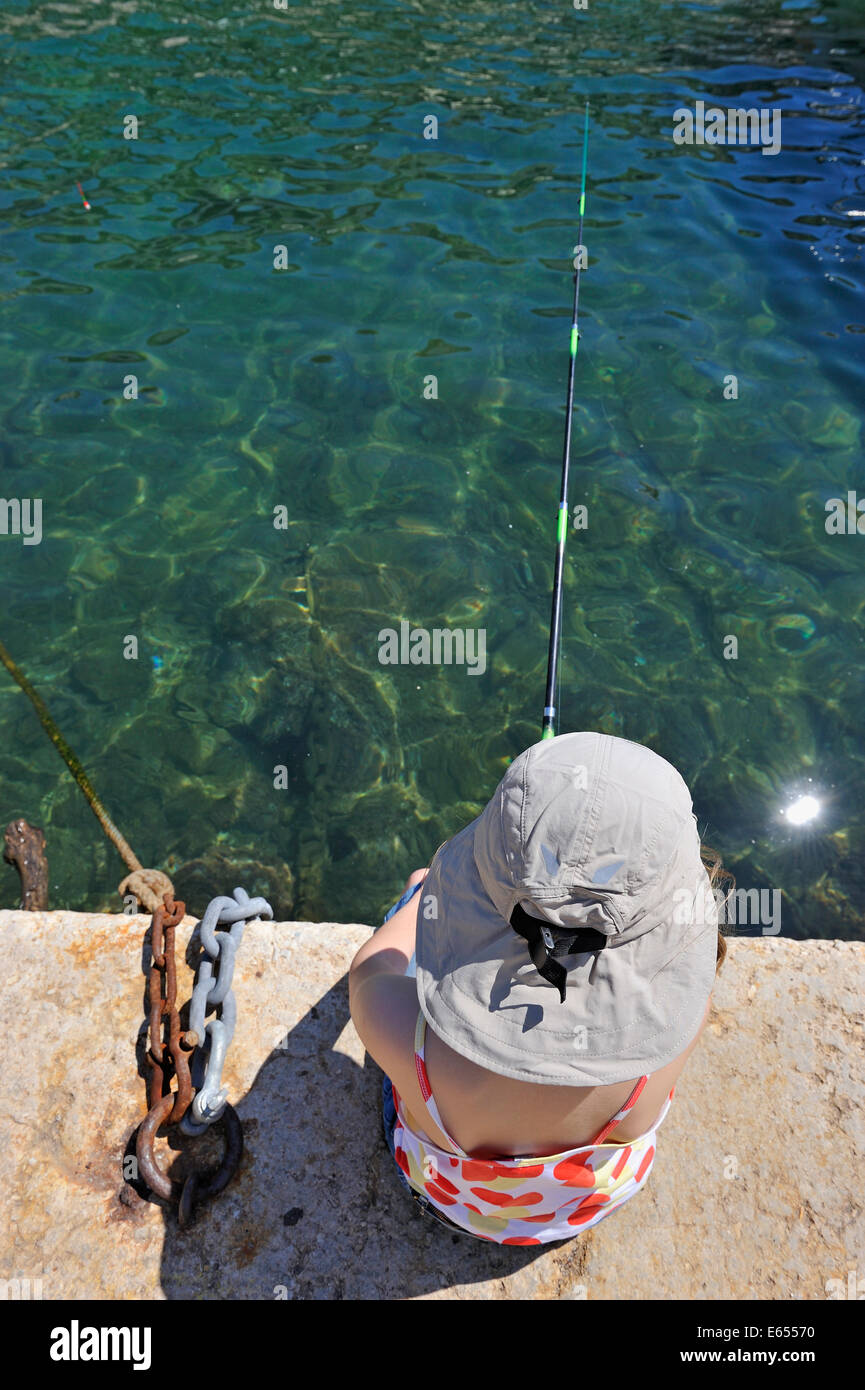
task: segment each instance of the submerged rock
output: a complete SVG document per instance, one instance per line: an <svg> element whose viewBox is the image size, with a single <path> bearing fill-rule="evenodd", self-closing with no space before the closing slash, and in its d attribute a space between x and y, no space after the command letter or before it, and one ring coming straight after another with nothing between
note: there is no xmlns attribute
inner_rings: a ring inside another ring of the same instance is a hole
<svg viewBox="0 0 865 1390"><path fill-rule="evenodd" d="M188 913L200 917L211 899L218 896L230 896L237 885L243 887L251 897L265 897L274 910L275 917L289 916L294 905L294 881L292 871L287 864L264 864L242 852L227 856L216 850L209 854L173 868L169 860L169 870L175 890L175 898L186 903Z"/></svg>

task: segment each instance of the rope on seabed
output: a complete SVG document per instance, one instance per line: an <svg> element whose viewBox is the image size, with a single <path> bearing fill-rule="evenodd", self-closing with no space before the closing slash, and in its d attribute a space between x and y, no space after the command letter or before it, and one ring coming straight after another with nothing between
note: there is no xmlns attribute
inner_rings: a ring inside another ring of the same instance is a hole
<svg viewBox="0 0 865 1390"><path fill-rule="evenodd" d="M163 906L164 895L167 891L174 899L174 889L169 877L160 870L144 868L125 839L106 812L95 792L80 761L66 742L42 699L9 654L4 645L0 641L0 660L33 704L41 724L67 765L106 835L117 850L130 872L120 883L118 890L121 895L131 892L150 914Z"/></svg>

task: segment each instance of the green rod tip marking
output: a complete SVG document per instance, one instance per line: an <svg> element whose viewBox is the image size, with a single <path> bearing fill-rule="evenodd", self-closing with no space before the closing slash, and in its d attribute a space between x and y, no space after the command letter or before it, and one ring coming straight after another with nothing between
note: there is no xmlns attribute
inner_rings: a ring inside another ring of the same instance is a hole
<svg viewBox="0 0 865 1390"><path fill-rule="evenodd" d="M580 212L581 216L584 215L585 205L585 194L581 192L580 205Z"/></svg>
<svg viewBox="0 0 865 1390"><path fill-rule="evenodd" d="M578 329L576 325L574 325L571 330L570 343L570 352L571 356L575 356L577 352L579 335Z"/></svg>
<svg viewBox="0 0 865 1390"><path fill-rule="evenodd" d="M567 521L567 504L561 503L558 515L557 542L561 543L566 535Z"/></svg>
<svg viewBox="0 0 865 1390"><path fill-rule="evenodd" d="M545 728L542 733L541 742L555 737L554 730L550 728Z"/></svg>

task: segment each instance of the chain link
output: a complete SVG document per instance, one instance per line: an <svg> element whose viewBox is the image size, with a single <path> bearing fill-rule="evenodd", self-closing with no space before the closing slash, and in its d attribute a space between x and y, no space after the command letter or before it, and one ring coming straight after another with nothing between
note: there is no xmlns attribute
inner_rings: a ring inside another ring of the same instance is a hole
<svg viewBox="0 0 865 1390"><path fill-rule="evenodd" d="M181 1035L179 1012L176 1005L175 931L185 914L185 903L172 901L166 892L165 905L154 910L151 926L152 964L149 977L150 1047L145 1058L151 1069L148 1100L151 1109L162 1099L172 1069L178 1080L178 1087L173 1100L170 1122L175 1124L183 1117L192 1099L192 1089L188 1053L198 1040L186 1032ZM160 1035L166 1018L168 1025L168 1060L165 1056L165 1046Z"/></svg>
<svg viewBox="0 0 865 1390"><path fill-rule="evenodd" d="M208 905L200 925L200 939L206 955L201 961L190 1004L190 1030L199 1044L193 1063L194 1098L181 1123L181 1131L188 1135L199 1135L220 1118L225 1110L228 1090L221 1087L222 1072L228 1047L232 1041L236 1024L236 1003L232 987L236 956L247 923L265 916L273 918L272 907L262 898L251 899L242 887L233 889L233 898L223 897L213 899ZM221 1004L221 1016L205 1023L206 1014ZM217 925L230 925L230 930L217 933Z"/></svg>
<svg viewBox="0 0 865 1390"><path fill-rule="evenodd" d="M139 1172L149 1188L161 1198L178 1202L178 1223L182 1229L191 1223L193 1204L221 1193L236 1171L243 1152L242 1126L236 1112L226 1101L227 1089L219 1090L225 1054L235 1032L236 1006L232 985L236 953L247 923L264 915L273 918L272 907L262 898L251 899L242 888L235 888L233 898L216 898L209 904L199 929L204 952L190 1005L190 1029L181 1034L176 998L175 932L185 913L185 903L173 901L170 892L164 894L164 905L155 909L151 922L152 964L148 983L150 1010L150 1046L146 1055L151 1071L148 1093L149 1113L139 1128L136 1144ZM223 1159L215 1172L192 1172L181 1187L160 1170L153 1148L157 1132L163 1124L178 1124L185 1134L201 1135L214 1123L221 1123L226 1135ZM206 1014L221 1005L221 1017L205 1023ZM191 1066L203 1084L196 1095ZM173 1072L177 1078L177 1091L166 1090ZM230 924L230 931L216 935L217 924ZM160 1035L167 1019L167 1048ZM205 1037L210 1044L205 1054Z"/></svg>

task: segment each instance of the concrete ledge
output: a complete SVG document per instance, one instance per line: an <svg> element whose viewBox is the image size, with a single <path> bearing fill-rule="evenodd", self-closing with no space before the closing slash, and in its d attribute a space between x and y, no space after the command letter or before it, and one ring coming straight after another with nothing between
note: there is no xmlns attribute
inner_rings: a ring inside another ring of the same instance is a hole
<svg viewBox="0 0 865 1390"><path fill-rule="evenodd" d="M178 1231L172 1211L138 1198L121 1202L123 1156L147 1106L135 1048L145 1020L144 917L0 911L0 1015L4 1022L0 1099L1 1279L41 1279L44 1299L410 1299L417 1298L826 1299L852 1268L865 1277L862 1159L865 1143L864 942L735 939L719 981L711 1020L660 1133L658 1159L647 1189L609 1220L565 1245L530 1252L452 1235L422 1218L402 1190L380 1132L380 1070L365 1054L348 1016L346 969L368 926L261 922L245 932L235 978L239 1025L223 1077L244 1124L246 1148L239 1174L186 1234ZM193 973L182 960L195 920L187 917L178 932L178 1000L189 999ZM168 1145L161 1139L156 1147L166 1167Z"/></svg>

